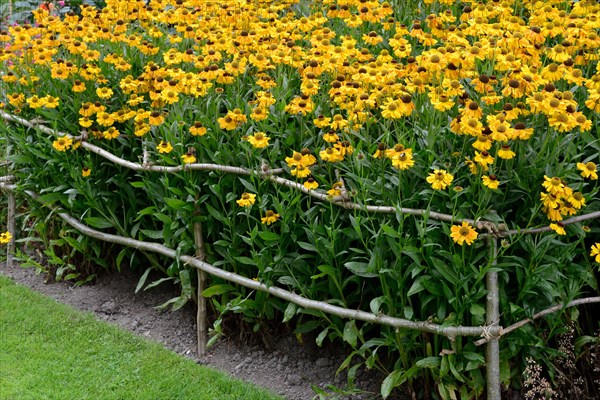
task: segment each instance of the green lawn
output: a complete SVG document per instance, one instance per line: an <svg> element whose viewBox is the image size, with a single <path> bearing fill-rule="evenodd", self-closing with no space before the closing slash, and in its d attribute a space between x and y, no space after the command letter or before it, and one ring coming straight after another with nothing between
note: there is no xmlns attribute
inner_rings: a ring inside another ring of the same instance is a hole
<svg viewBox="0 0 600 400"><path fill-rule="evenodd" d="M158 344L150 342L118 328L95 320L93 315L82 313L16 284L0 275L0 399L121 399L125 400L132 399L211 399L281 399L266 391L232 379L223 374L198 365L163 348Z"/></svg>

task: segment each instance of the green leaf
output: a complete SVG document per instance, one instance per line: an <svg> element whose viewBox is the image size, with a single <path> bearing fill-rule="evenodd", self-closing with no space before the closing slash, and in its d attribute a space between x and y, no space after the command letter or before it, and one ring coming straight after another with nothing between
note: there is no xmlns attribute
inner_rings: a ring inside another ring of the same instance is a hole
<svg viewBox="0 0 600 400"><path fill-rule="evenodd" d="M485 315L486 311L485 308L478 304L474 303L472 305L471 303L470 310L471 314L477 316L481 316Z"/></svg>
<svg viewBox="0 0 600 400"><path fill-rule="evenodd" d="M435 269L449 282L455 285L459 283L459 279L456 274L454 270L444 262L434 257L430 257L431 261Z"/></svg>
<svg viewBox="0 0 600 400"><path fill-rule="evenodd" d="M322 273L315 275L311 276L311 279L317 279L321 277L329 275L330 276L335 277L337 272L335 268L333 266L327 265L321 265L316 268Z"/></svg>
<svg viewBox="0 0 600 400"><path fill-rule="evenodd" d="M389 226L390 225L383 224L381 227L384 233L394 238L400 238L400 236L397 231Z"/></svg>
<svg viewBox="0 0 600 400"><path fill-rule="evenodd" d="M317 252L317 250L315 246L311 244L306 242L298 241L297 243L299 247L300 247L305 250L313 252Z"/></svg>
<svg viewBox="0 0 600 400"><path fill-rule="evenodd" d="M162 278L155 281L149 284L144 290L145 291L152 288L157 286L164 282L174 280L174 278L172 277L168 277L166 278Z"/></svg>
<svg viewBox="0 0 600 400"><path fill-rule="evenodd" d="M128 247L124 247L119 253L115 261L115 264L119 273L121 270L121 264L124 257L128 252L130 248Z"/></svg>
<svg viewBox="0 0 600 400"><path fill-rule="evenodd" d="M329 330L329 328L327 328L320 332L316 339L316 344L320 347L321 347L323 342L326 337Z"/></svg>
<svg viewBox="0 0 600 400"><path fill-rule="evenodd" d="M370 308L371 312L375 314L379 313L381 306L381 305L385 303L385 296L381 296L375 298L371 300L370 304Z"/></svg>
<svg viewBox="0 0 600 400"><path fill-rule="evenodd" d="M237 290L235 287L229 284L215 284L217 285L213 285L206 289L201 292L202 296L209 298L217 295L221 295L225 293L233 292Z"/></svg>
<svg viewBox="0 0 600 400"><path fill-rule="evenodd" d="M265 241L278 241L280 238L280 236L272 232L268 231L259 231L258 234L259 237Z"/></svg>
<svg viewBox="0 0 600 400"><path fill-rule="evenodd" d="M343 265L356 275L365 278L373 278L378 276L378 274L373 272L368 271L369 267L369 263L359 262L348 262Z"/></svg>
<svg viewBox="0 0 600 400"><path fill-rule="evenodd" d="M223 223L226 227L230 225L230 220L225 216L218 211L207 203L205 203L206 208L211 216L216 219Z"/></svg>
<svg viewBox="0 0 600 400"><path fill-rule="evenodd" d="M381 386L381 394L384 399L388 397L391 393L393 389L401 384L400 382L402 375L403 371L399 370L394 370L385 378Z"/></svg>
<svg viewBox="0 0 600 400"><path fill-rule="evenodd" d="M157 212L157 208L154 206L149 206L137 212L138 216L148 215L152 215L156 213Z"/></svg>
<svg viewBox="0 0 600 400"><path fill-rule="evenodd" d="M420 368L439 368L440 364L440 358L436 356L432 357L427 357L419 360L414 364Z"/></svg>
<svg viewBox="0 0 600 400"><path fill-rule="evenodd" d="M419 250L415 247L410 246L406 246L402 248L402 253L408 256L413 260L415 264L421 264L421 259L419 254Z"/></svg>
<svg viewBox="0 0 600 400"><path fill-rule="evenodd" d="M251 183L242 178L239 178L240 181L245 188L250 192L254 193L258 193L258 192L255 186Z"/></svg>
<svg viewBox="0 0 600 400"><path fill-rule="evenodd" d="M135 293L138 293L144 285L150 272L153 269L150 267L146 269L146 270L139 280L135 290Z"/></svg>
<svg viewBox="0 0 600 400"><path fill-rule="evenodd" d="M293 318L296 313L298 309L297 305L293 303L289 303L284 312L284 316L283 321L284 323L287 322Z"/></svg>
<svg viewBox="0 0 600 400"><path fill-rule="evenodd" d="M409 290L406 296L410 296L418 293L424 290L424 287L421 282L425 279L429 279L431 277L429 276L422 276L418 278L417 278L412 285Z"/></svg>
<svg viewBox="0 0 600 400"><path fill-rule="evenodd" d="M73 238L65 235L63 238L68 244L70 246L74 249L78 251L83 253L85 250L80 242Z"/></svg>
<svg viewBox="0 0 600 400"><path fill-rule="evenodd" d="M343 336L343 340L350 344L352 347L356 347L358 336L358 330L356 326L355 320L351 320L346 323L344 327Z"/></svg>
<svg viewBox="0 0 600 400"><path fill-rule="evenodd" d="M480 363L483 365L485 362L485 358L480 354L473 352L462 352L461 355L468 360L473 361L475 361Z"/></svg>
<svg viewBox="0 0 600 400"><path fill-rule="evenodd" d="M161 213L155 213L153 217L167 225L171 225L173 221L172 220L168 215Z"/></svg>
<svg viewBox="0 0 600 400"><path fill-rule="evenodd" d="M130 185L134 187L135 188L144 188L145 186L144 182L140 181L133 181L135 182L130 182Z"/></svg>
<svg viewBox="0 0 600 400"><path fill-rule="evenodd" d="M171 208L176 209L174 210L179 210L186 206L188 203L179 199L173 198L165 198L165 203Z"/></svg>
<svg viewBox="0 0 600 400"><path fill-rule="evenodd" d="M168 300L162 304L155 307L156 309L161 310L165 309L167 307L172 304L174 304L180 301L180 297L182 296L177 296L179 297L175 297Z"/></svg>
<svg viewBox="0 0 600 400"><path fill-rule="evenodd" d="M506 386L508 386L510 382L511 378L511 373L510 364L508 359L504 359L506 360L501 360L500 365L500 379L502 383Z"/></svg>
<svg viewBox="0 0 600 400"><path fill-rule="evenodd" d="M302 334L310 332L323 324L319 321L315 320L311 320L301 325L294 330L294 333L298 333Z"/></svg>
<svg viewBox="0 0 600 400"><path fill-rule="evenodd" d="M186 296L188 299L191 298L192 294L192 286L191 281L190 270L186 269L184 269L179 272L179 274L181 285L181 289L182 295Z"/></svg>
<svg viewBox="0 0 600 400"><path fill-rule="evenodd" d="M88 217L83 220L87 223L87 224L95 228L102 229L110 228L114 226L111 223L105 219L98 217Z"/></svg>
<svg viewBox="0 0 600 400"><path fill-rule="evenodd" d="M234 257L237 261L243 264L255 266L257 266L257 263L252 259L248 257L240 256L238 257Z"/></svg>
<svg viewBox="0 0 600 400"><path fill-rule="evenodd" d="M277 283L278 281L280 284L289 286L294 288L298 287L298 282L291 276L289 276L285 275L287 276L282 276L277 279Z"/></svg>
<svg viewBox="0 0 600 400"><path fill-rule="evenodd" d="M147 230L141 229L140 232L141 233L145 236L152 239L163 239L163 231L161 230Z"/></svg>

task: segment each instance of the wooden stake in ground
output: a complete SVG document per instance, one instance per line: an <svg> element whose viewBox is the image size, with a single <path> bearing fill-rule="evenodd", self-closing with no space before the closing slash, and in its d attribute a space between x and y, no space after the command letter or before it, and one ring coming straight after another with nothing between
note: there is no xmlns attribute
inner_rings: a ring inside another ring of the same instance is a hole
<svg viewBox="0 0 600 400"><path fill-rule="evenodd" d="M207 279L206 272L199 269L197 269L197 278L198 282L197 295L197 341L198 355L202 356L206 354L206 349L208 337L207 330L207 314L206 299L202 294L205 288ZM193 224L194 238L196 249L196 256L199 260L204 262L206 257L201 223L198 219L200 215L198 208L196 208L195 217L195 221Z"/></svg>
<svg viewBox="0 0 600 400"><path fill-rule="evenodd" d="M10 191L7 194L7 231L12 235L12 239L10 241L7 246L6 265L8 268L12 267L13 258L15 251L16 229L16 225L15 221L16 217L16 205L15 196L14 192ZM12 172L11 164L9 159L12 148L12 145L8 142L6 148L6 156L8 168L9 173ZM13 177L8 175L9 182L12 181Z"/></svg>
<svg viewBox="0 0 600 400"><path fill-rule="evenodd" d="M7 252L6 265L8 268L12 267L13 257L15 250L15 243L16 237L15 225L16 205L15 198L14 194L9 192L7 198L8 203L7 232L11 233L12 237L11 241L7 244Z"/></svg>
<svg viewBox="0 0 600 400"><path fill-rule="evenodd" d="M487 400L501 400L500 370L499 349L499 338L495 337L486 343L486 374L487 396ZM486 275L486 287L487 291L486 302L486 327L498 327L499 323L499 297L498 276L496 271L488 271ZM493 236L488 236L489 255L492 267L495 267L497 263L497 238Z"/></svg>

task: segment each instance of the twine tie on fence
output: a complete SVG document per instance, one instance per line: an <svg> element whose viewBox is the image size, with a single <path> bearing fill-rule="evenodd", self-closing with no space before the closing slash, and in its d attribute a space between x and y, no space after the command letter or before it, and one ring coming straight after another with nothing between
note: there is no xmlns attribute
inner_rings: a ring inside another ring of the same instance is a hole
<svg viewBox="0 0 600 400"><path fill-rule="evenodd" d="M481 337L485 338L487 341L492 340L495 336L491 333L491 329L493 325L486 325L488 324L480 326L480 327L482 330Z"/></svg>

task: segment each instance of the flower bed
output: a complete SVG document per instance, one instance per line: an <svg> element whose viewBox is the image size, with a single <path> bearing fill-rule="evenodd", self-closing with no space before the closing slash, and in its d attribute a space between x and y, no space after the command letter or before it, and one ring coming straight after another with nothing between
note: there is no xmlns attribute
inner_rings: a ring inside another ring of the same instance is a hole
<svg viewBox="0 0 600 400"><path fill-rule="evenodd" d="M57 204L92 227L123 237L160 242L182 255L195 253L193 222L202 223L206 261L222 270L336 306L448 327L509 325L553 305L566 302L597 289L593 263L598 261L598 175L600 92L599 47L600 7L593 2L464 2L463 7L446 1L399 7L374 1L221 3L154 0L146 3L109 1L103 10L82 6L80 14L53 15L48 8L35 11L35 24L12 26L0 33L4 118L16 115L48 127L40 130L15 123L2 127L17 150L12 159L20 189L40 192L42 204ZM238 312L256 330L276 317L294 325L299 338L313 332L318 342L343 340L354 349L343 368L353 374L361 363L387 371L383 394L402 384L421 396L476 398L484 391L484 357L469 338L436 336L328 316L215 278L204 292L218 313ZM501 342L500 376L504 385L517 384L529 355L552 367L552 341L566 320L577 319L574 313L562 313L533 328L519 329ZM129 261L135 268L149 263L182 286L181 296L169 302L178 308L194 297L195 278L179 257L172 263L148 254L146 259L128 248L117 248L111 260L95 241L61 230L56 246L68 245L105 268ZM486 313L486 276L500 280L499 316ZM57 257L62 277L80 279L78 267ZM220 318L213 327L220 334Z"/></svg>

